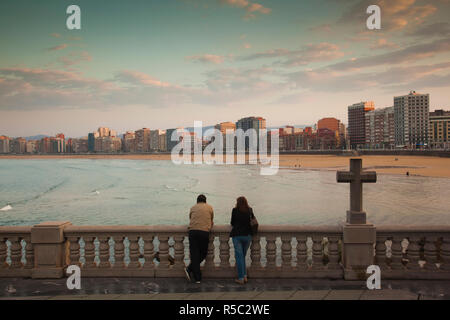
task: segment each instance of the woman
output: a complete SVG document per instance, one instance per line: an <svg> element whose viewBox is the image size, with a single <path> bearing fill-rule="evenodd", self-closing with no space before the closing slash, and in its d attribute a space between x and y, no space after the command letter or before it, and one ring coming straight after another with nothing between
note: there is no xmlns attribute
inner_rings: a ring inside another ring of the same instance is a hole
<svg viewBox="0 0 450 320"><path fill-rule="evenodd" d="M249 206L246 198L242 196L237 198L236 207L232 210L231 224L232 228L230 235L232 239L235 251L236 267L237 267L238 277L235 281L236 283L243 284L247 282L247 278L245 257L251 241L252 231L250 221L254 211Z"/></svg>

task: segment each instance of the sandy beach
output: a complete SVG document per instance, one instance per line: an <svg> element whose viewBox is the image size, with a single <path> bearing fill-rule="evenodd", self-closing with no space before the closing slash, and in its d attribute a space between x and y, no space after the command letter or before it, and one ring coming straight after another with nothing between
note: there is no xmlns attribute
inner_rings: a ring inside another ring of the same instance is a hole
<svg viewBox="0 0 450 320"><path fill-rule="evenodd" d="M374 170L381 174L394 174L405 175L407 171L412 176L444 177L450 179L450 158L446 158L426 156L366 155L358 157L363 159L363 167L367 170ZM320 170L344 170L348 168L350 156L322 155L280 155L280 168L286 168ZM143 160L170 160L170 154L128 154L94 155L77 155L2 155L0 159L102 159L120 159Z"/></svg>

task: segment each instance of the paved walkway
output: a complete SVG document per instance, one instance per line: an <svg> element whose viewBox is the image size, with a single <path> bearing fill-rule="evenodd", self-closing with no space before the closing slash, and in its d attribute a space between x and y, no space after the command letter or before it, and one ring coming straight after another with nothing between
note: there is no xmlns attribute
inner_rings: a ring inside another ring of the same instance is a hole
<svg viewBox="0 0 450 320"><path fill-rule="evenodd" d="M0 299L65 299L97 299L147 299L156 300L160 299L169 300L268 300L323 300L397 300L450 299L450 281L394 280L382 280L382 290L368 290L364 281L325 280L311 279L250 279L248 284L243 286L235 283L230 279L206 279L200 284L188 283L185 279L141 278L81 278L81 290L68 290L66 286L66 279L41 280L33 279L4 278L0 280Z"/></svg>
<svg viewBox="0 0 450 320"><path fill-rule="evenodd" d="M2 297L0 300L15 300L19 299L44 300L419 300L420 296L405 290L341 290L294 290L290 291L254 291L232 292L210 292L188 293L163 293L141 294L104 294L82 295L77 294L71 295L43 296L25 297Z"/></svg>

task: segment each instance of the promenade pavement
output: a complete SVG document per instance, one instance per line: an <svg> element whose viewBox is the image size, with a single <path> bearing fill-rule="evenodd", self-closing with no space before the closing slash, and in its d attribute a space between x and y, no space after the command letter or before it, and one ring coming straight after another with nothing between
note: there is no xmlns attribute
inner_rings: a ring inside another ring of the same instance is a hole
<svg viewBox="0 0 450 320"><path fill-rule="evenodd" d="M440 299L450 300L450 281L418 280L382 280L382 290L367 290L365 281L326 280L310 279L250 279L246 285L235 284L232 279L206 279L200 284L188 283L185 279L159 278L81 278L81 290L69 290L66 286L66 279L39 280L35 279L1 278L0 283L0 300L16 299L59 300L75 299L88 300L108 299L113 300L126 300L131 299L138 300L147 299L156 300L160 299L169 300L301 300L415 300Z"/></svg>

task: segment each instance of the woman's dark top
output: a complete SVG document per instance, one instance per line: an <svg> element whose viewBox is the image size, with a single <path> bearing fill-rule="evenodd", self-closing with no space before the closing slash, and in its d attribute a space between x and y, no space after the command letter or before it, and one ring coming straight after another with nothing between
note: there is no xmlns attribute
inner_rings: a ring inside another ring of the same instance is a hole
<svg viewBox="0 0 450 320"><path fill-rule="evenodd" d="M242 212L237 209L238 208L234 208L233 207L231 220L232 230L230 234L230 237L241 236L245 236L252 235L252 231L250 223L251 218L253 213L252 208L250 208L249 212Z"/></svg>

